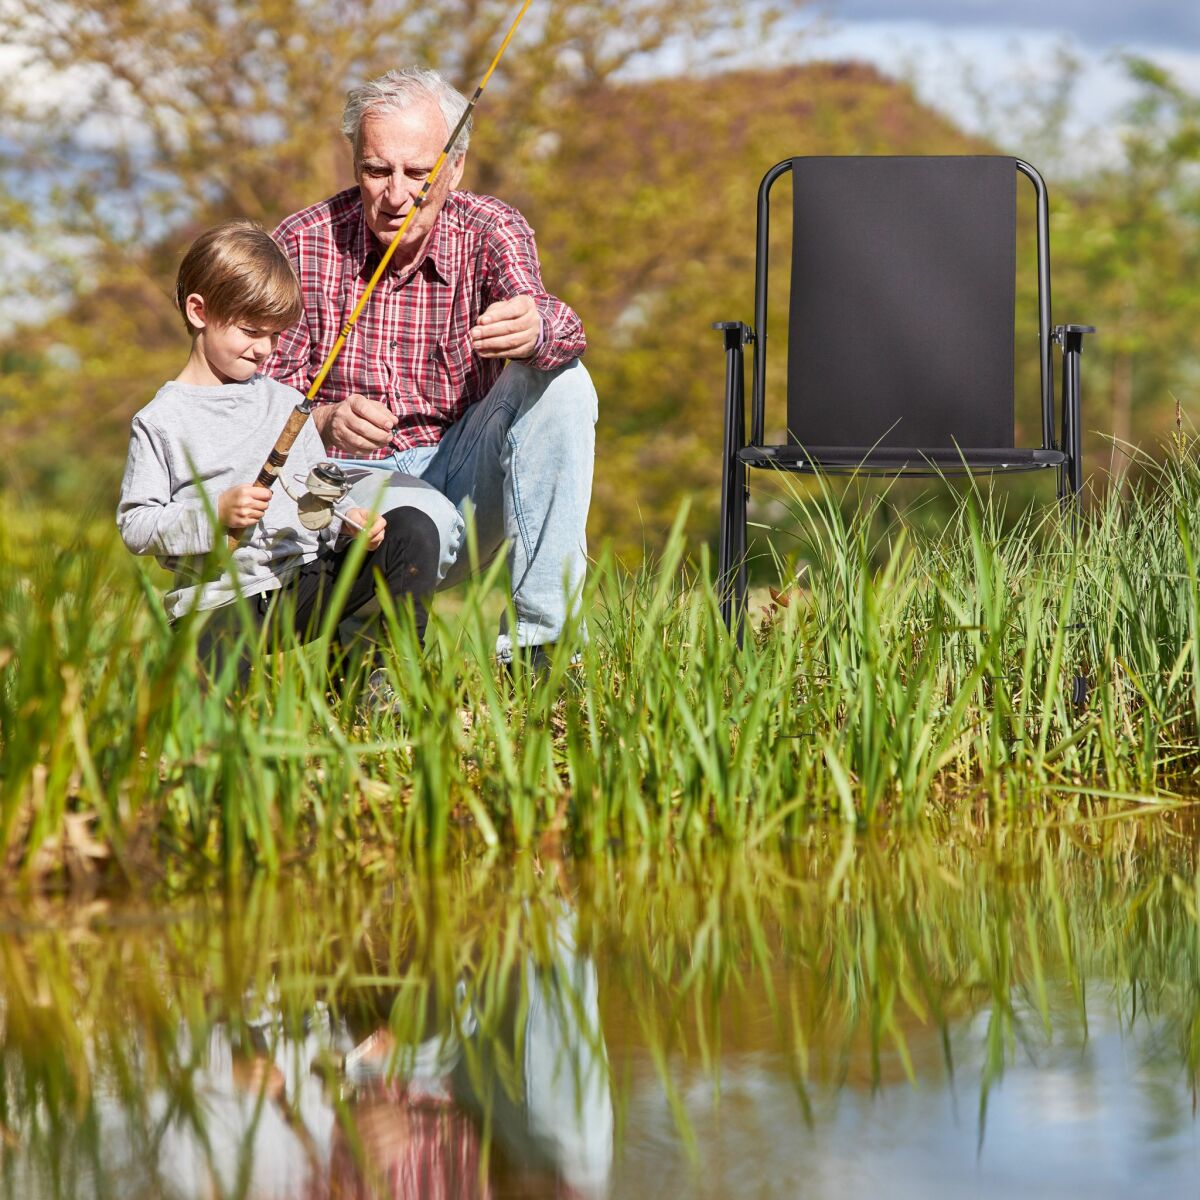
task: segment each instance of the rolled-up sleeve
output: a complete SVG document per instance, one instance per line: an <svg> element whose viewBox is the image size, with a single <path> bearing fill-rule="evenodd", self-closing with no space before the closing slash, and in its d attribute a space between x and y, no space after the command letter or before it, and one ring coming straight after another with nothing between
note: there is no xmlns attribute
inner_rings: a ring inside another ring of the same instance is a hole
<svg viewBox="0 0 1200 1200"><path fill-rule="evenodd" d="M171 474L163 443L145 423L135 417L132 425L131 438L116 518L119 531L127 548L135 554L168 558L204 554L212 549L215 541L213 522L203 500L171 501Z"/></svg>
<svg viewBox="0 0 1200 1200"><path fill-rule="evenodd" d="M487 244L488 286L493 300L502 300L521 295L532 296L541 318L541 338L533 356L526 361L527 365L544 370L554 369L582 355L586 348L586 337L581 319L571 307L544 289L533 231L524 218L514 211L506 221L499 223L491 230Z"/></svg>

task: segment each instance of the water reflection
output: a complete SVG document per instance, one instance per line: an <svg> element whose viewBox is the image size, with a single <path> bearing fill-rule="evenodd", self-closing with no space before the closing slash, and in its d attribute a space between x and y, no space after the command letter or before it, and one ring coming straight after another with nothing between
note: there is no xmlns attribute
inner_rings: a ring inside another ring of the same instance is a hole
<svg viewBox="0 0 1200 1200"><path fill-rule="evenodd" d="M63 903L9 912L0 946L0 1195L19 1197L577 1197L667 1195L956 1195L1173 1193L1200 1170L1193 1092L1200 1060L1200 951L1194 842L1171 820L1126 820L1023 833L989 831L863 841L820 828L805 847L572 868L533 860L502 874L486 863L435 881L409 876L387 886L290 884L157 915L114 903L82 913Z"/></svg>
<svg viewBox="0 0 1200 1200"><path fill-rule="evenodd" d="M343 1057L337 1085L346 1106L346 1120L338 1125L329 1169L332 1195L447 1198L486 1197L511 1193L588 1198L605 1194L612 1163L613 1114L594 963L576 948L576 914L567 904L552 904L542 911L541 946L512 951L512 966L490 977L473 962L455 980L449 1011L439 1011L437 995L428 997L423 1041L397 1040L391 1017L406 999L404 989L380 988L375 1016L347 1026L353 1044Z"/></svg>
<svg viewBox="0 0 1200 1200"><path fill-rule="evenodd" d="M482 953L444 956L441 938L415 938L403 908L423 901L407 896L376 901L361 913L351 942L330 946L330 976L271 974L228 1006L215 994L185 990L155 995L156 1024L119 1030L117 1013L103 1012L78 1063L84 1078L40 1076L35 1045L15 1043L30 1016L70 1020L69 1010L54 1011L43 991L28 1008L19 990L6 1015L6 1111L19 1113L26 1127L8 1125L11 1146L5 1179L15 1195L225 1196L458 1200L509 1195L588 1198L605 1194L612 1163L613 1113L594 965L576 946L576 913L560 900L521 914L498 961ZM76 1087L76 1122L39 1101ZM170 955L148 987L176 984L180 960ZM34 979L11 942L5 954L14 979ZM234 952L225 966L246 965L251 945L224 943ZM191 920L172 933L188 945ZM451 987L438 987L447 966L455 970ZM66 1149L70 1174L59 1175Z"/></svg>

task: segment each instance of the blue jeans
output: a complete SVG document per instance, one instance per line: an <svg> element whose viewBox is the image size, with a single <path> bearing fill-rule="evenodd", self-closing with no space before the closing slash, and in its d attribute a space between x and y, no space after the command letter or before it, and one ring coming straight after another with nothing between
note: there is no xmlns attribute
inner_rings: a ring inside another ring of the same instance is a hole
<svg viewBox="0 0 1200 1200"><path fill-rule="evenodd" d="M586 523L590 502L595 449L596 393L585 367L577 360L549 372L510 362L489 394L446 431L438 445L398 451L385 460L353 460L342 465L378 468L380 473L354 486L351 502L381 512L405 505L427 512L438 528L441 541L440 587L451 587L466 578L471 568L464 535L465 521L473 518L481 567L506 546L517 627L510 632L504 620L496 646L497 657L509 661L514 646L532 646L557 641L569 614L577 607L586 566Z"/></svg>

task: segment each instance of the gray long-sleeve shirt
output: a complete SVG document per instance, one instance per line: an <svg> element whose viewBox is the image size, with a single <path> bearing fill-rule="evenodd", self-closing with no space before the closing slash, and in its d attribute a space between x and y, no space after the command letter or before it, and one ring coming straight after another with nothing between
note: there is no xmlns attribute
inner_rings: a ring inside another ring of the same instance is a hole
<svg viewBox="0 0 1200 1200"><path fill-rule="evenodd" d="M258 374L246 382L201 387L169 381L133 419L130 444L116 522L126 546L136 554L153 554L175 576L164 602L172 620L192 608L207 609L231 602L239 590L248 597L281 587L302 564L315 558L322 546L338 536L339 519L319 534L302 527L295 502L278 483L264 517L232 555L236 581L228 570L213 578L211 568L206 576L204 559L225 531L214 528L219 496L231 487L253 482L301 395L293 389ZM300 491L292 477L328 457L314 426L309 420L295 442L281 475L294 492Z"/></svg>

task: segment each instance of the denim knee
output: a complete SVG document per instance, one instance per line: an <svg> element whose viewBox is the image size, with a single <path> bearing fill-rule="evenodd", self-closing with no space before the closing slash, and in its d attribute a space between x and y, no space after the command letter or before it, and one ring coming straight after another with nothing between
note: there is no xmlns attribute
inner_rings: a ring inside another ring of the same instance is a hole
<svg viewBox="0 0 1200 1200"><path fill-rule="evenodd" d="M422 480L397 472L377 472L354 486L350 494L352 502L362 507L379 511L393 511L406 508L422 512L431 520L440 538L438 580L443 579L457 559L464 539L465 529L462 515L447 497Z"/></svg>
<svg viewBox="0 0 1200 1200"><path fill-rule="evenodd" d="M596 424L598 413L597 395L588 371L578 359L551 372L538 371L520 364L511 364L508 370L517 370L524 388L524 398L516 418L527 426L536 428L539 440L546 439L571 444L583 432L590 438L592 427Z"/></svg>

